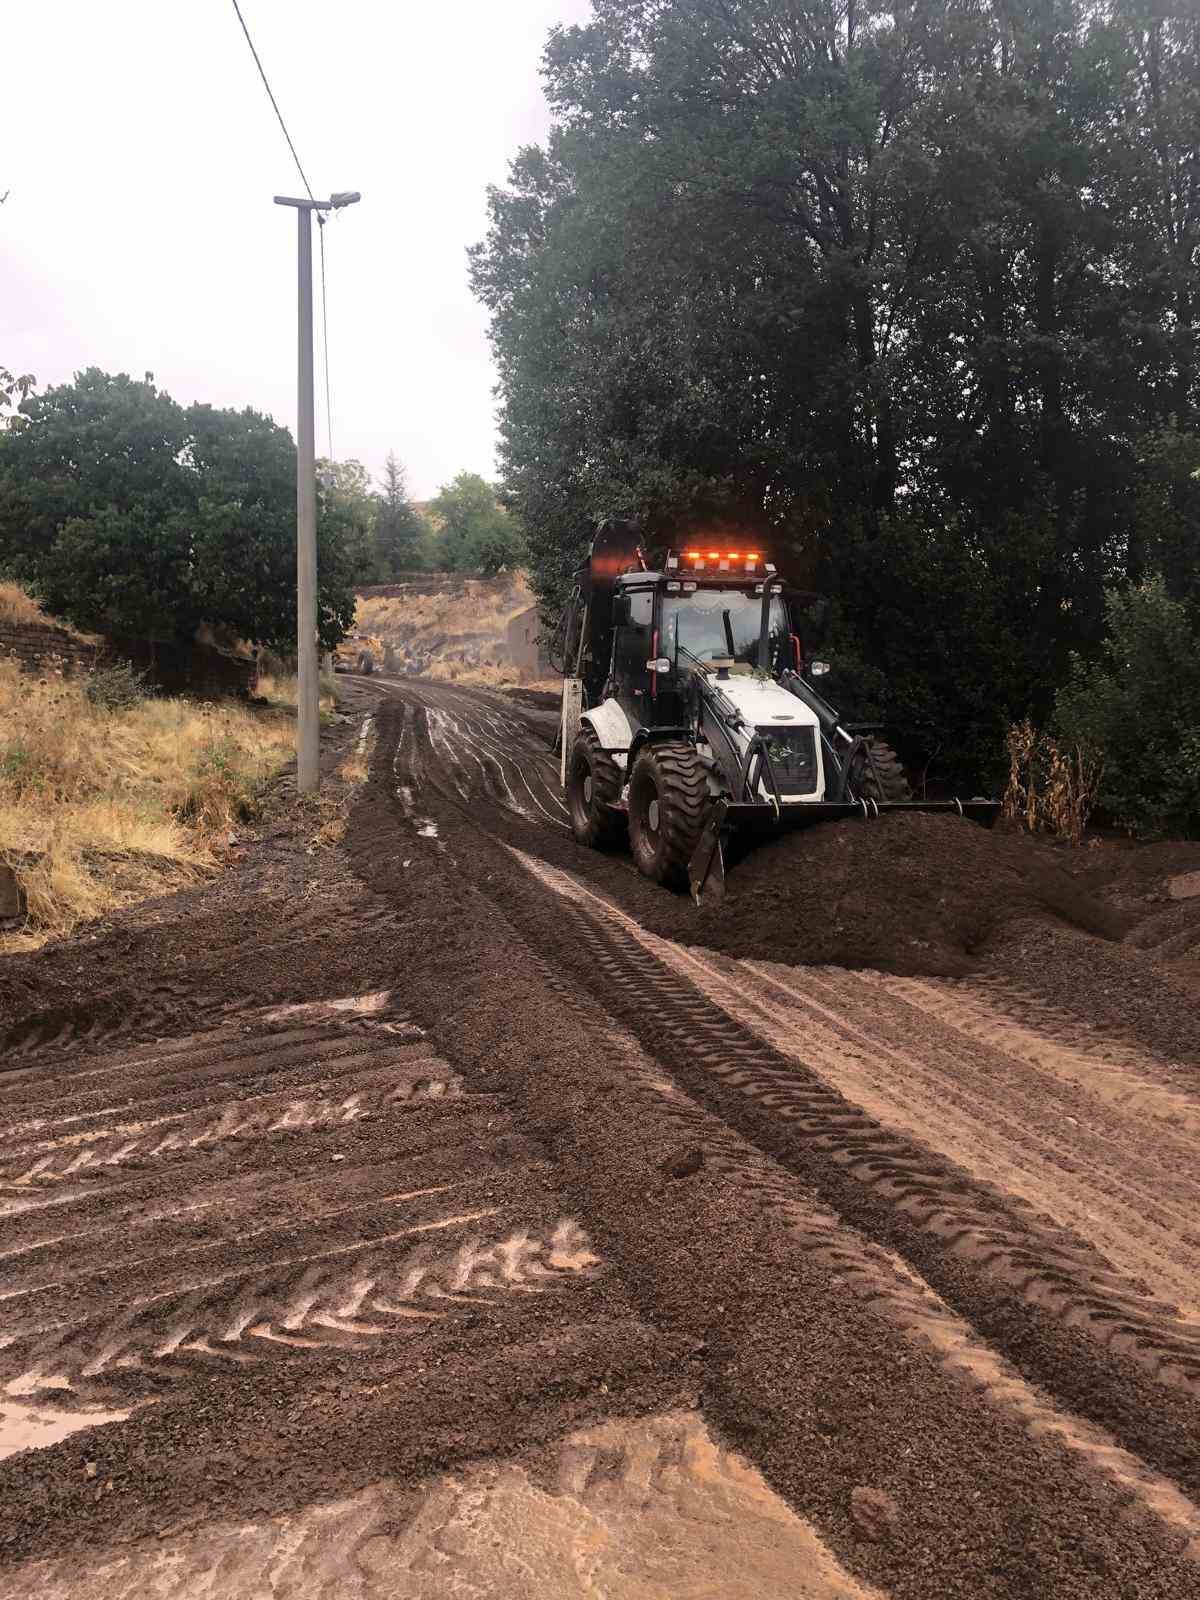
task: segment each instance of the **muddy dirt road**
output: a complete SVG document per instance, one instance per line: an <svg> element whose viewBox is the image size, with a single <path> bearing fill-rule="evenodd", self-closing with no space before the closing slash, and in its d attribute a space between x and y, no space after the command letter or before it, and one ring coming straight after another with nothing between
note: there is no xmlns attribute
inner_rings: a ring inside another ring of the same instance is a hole
<svg viewBox="0 0 1200 1600"><path fill-rule="evenodd" d="M1051 923L1024 923L965 979L794 964L705 948L686 904L668 940L661 897L621 858L578 852L566 826L544 712L489 693L416 680L354 684L350 708L374 740L372 767L338 847L315 850L302 822L277 825L220 884L177 898L0 973L0 1445L0 1595L803 1596L1200 1596L1200 1100L1187 994L1143 952L1153 1020L1111 993L1070 1008L1061 973L1126 959L1124 948ZM1051 944L1043 985L1013 951Z"/></svg>

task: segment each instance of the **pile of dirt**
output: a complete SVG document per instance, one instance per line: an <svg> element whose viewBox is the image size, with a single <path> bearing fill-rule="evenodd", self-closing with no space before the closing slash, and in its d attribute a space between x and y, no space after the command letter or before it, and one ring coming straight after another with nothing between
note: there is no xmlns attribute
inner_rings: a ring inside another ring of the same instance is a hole
<svg viewBox="0 0 1200 1600"><path fill-rule="evenodd" d="M1078 882L1116 908L1130 921L1129 945L1147 953L1175 979L1200 987L1200 841L1156 841L1143 844L1125 840L1106 840L1078 854L1068 864Z"/></svg>
<svg viewBox="0 0 1200 1600"><path fill-rule="evenodd" d="M747 957L798 964L823 963L924 975L957 976L973 970L983 946L1000 927L1031 914L1055 919L1107 940L1121 939L1127 924L1121 911L1102 902L1057 864L1053 851L1030 840L986 830L955 817L918 813L903 817L885 817L869 824L850 821L793 833L731 859L724 903L696 910L665 898L654 930L675 939Z"/></svg>

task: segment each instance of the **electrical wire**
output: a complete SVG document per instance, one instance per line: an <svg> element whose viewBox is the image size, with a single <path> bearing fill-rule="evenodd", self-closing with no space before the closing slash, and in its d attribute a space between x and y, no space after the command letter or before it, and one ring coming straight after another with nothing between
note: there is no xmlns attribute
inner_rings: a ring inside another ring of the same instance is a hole
<svg viewBox="0 0 1200 1600"><path fill-rule="evenodd" d="M241 11L239 0L233 0L233 5L247 42L295 163L309 198L315 204L314 196L290 135Z"/></svg>
<svg viewBox="0 0 1200 1600"><path fill-rule="evenodd" d="M239 0L232 0L235 12L308 197L315 207L315 197L304 170L240 8ZM319 210L316 214L319 227L323 345L327 430L330 462L333 460L331 389L329 364L326 271L324 236L325 218Z"/></svg>
<svg viewBox="0 0 1200 1600"><path fill-rule="evenodd" d="M325 244L325 218L318 211L317 216L319 228L322 325L326 410L329 457L331 464L334 460L332 429L332 413L328 337Z"/></svg>

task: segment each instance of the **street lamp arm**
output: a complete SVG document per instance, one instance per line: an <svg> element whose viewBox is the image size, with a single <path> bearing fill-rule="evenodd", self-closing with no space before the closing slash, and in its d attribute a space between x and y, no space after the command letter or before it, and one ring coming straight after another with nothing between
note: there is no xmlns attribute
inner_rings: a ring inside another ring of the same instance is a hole
<svg viewBox="0 0 1200 1600"><path fill-rule="evenodd" d="M318 212L342 208L361 200L361 192L336 192L326 200L318 200L302 197L274 196L274 204Z"/></svg>

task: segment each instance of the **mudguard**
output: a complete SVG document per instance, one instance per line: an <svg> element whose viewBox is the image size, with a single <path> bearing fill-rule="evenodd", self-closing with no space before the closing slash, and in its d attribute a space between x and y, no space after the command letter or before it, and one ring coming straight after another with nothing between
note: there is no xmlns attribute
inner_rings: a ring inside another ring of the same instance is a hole
<svg viewBox="0 0 1200 1600"><path fill-rule="evenodd" d="M582 724L592 728L604 749L613 752L624 752L628 750L635 731L626 714L617 701L610 699L583 712L580 720Z"/></svg>

